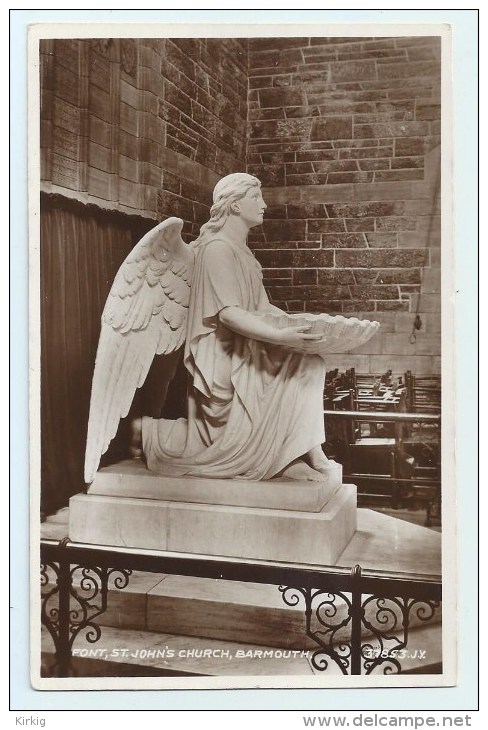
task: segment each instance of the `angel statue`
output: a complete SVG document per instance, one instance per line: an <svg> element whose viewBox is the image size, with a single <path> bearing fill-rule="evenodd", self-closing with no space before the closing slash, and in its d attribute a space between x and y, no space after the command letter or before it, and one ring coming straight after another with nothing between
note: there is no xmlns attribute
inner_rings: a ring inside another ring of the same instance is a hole
<svg viewBox="0 0 488 730"><path fill-rule="evenodd" d="M276 476L300 480L323 481L330 466L321 446L325 440L323 415L324 359L316 353L326 337L305 320L297 320L270 304L263 285L261 267L245 241L250 229L261 224L266 207L258 178L239 172L222 178L215 187L209 221L203 225L196 241L187 245L181 237L182 220L170 217L147 233L129 254L117 274L102 315L102 326L93 380L85 464L85 482L92 482L101 458L116 433L120 419L128 414L136 389L143 385L155 354L169 354L184 346L184 364L191 377L187 398L188 417L174 420L145 417L134 422L134 434L142 440L142 451L149 469L161 475L266 480Z"/></svg>

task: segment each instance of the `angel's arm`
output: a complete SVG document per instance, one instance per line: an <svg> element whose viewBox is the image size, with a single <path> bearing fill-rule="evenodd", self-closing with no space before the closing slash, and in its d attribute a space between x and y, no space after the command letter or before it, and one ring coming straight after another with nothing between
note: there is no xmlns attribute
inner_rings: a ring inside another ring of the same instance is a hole
<svg viewBox="0 0 488 730"><path fill-rule="evenodd" d="M307 345L321 338L322 336L307 334L311 326L295 326L278 329L273 327L262 320L262 318L237 306L229 306L221 310L219 314L219 321L226 327L236 333L245 337L274 345L306 351Z"/></svg>
<svg viewBox="0 0 488 730"><path fill-rule="evenodd" d="M269 311L276 314L286 314L283 310L268 302L268 311Z"/></svg>
<svg viewBox="0 0 488 730"><path fill-rule="evenodd" d="M283 310L270 303L266 290L263 285L261 292L260 299L260 309L264 309L275 314L287 314Z"/></svg>

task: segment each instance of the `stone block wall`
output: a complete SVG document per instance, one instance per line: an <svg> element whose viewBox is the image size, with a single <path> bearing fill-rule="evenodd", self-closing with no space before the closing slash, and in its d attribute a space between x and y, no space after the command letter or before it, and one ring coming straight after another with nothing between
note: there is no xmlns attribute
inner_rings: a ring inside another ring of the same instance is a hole
<svg viewBox="0 0 488 730"><path fill-rule="evenodd" d="M438 372L440 367L440 261L439 160L440 130L440 38L263 38L250 40L249 67L249 113L248 170L262 179L269 208L262 229L251 237L251 244L264 267L265 281L274 304L291 311L321 311L378 319L382 324L381 333L353 355L331 357L330 367L355 367L361 372L381 372L390 367L395 371ZM417 309L423 325L412 344L410 336Z"/></svg>
<svg viewBox="0 0 488 730"><path fill-rule="evenodd" d="M247 41L231 39L182 39L128 39L52 40L42 41L40 49L41 91L41 183L44 192L54 192L103 207L157 219L176 214L185 220L184 236L193 238L207 218L212 189L219 177L246 167L247 81Z"/></svg>

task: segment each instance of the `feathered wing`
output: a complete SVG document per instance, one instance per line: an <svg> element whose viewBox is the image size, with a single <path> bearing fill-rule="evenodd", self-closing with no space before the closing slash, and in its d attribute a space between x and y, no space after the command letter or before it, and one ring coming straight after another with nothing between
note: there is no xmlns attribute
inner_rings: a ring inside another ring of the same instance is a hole
<svg viewBox="0 0 488 730"><path fill-rule="evenodd" d="M169 218L148 232L139 242L127 257L117 273L102 314L102 324L93 377L85 461L85 482L89 483L93 480L101 458L117 431L119 422L129 412L136 389L142 387L155 354L170 354L185 342L190 290L194 258L193 248L181 239L182 219Z"/></svg>

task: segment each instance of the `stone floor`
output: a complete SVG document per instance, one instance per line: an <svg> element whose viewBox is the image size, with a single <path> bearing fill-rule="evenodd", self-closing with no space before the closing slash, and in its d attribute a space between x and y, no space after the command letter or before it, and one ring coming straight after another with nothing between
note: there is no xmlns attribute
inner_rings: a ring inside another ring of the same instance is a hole
<svg viewBox="0 0 488 730"><path fill-rule="evenodd" d="M374 510L382 513L410 523L419 525L426 526L426 512L425 508L413 509L394 509L387 507L375 506ZM440 533L442 532L442 528L440 524L433 524L428 527L434 531Z"/></svg>

